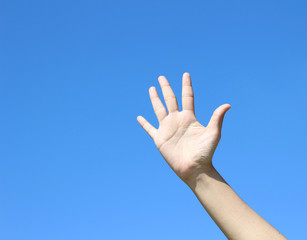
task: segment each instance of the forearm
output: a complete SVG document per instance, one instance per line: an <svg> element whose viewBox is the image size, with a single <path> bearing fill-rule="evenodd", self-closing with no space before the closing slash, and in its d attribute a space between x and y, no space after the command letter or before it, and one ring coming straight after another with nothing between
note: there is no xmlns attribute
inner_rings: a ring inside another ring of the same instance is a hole
<svg viewBox="0 0 307 240"><path fill-rule="evenodd" d="M287 239L261 217L246 204L232 189L215 169L212 165L211 165L199 173L190 180L187 183L208 213L215 222L224 233L228 239L241 240L276 240Z"/></svg>

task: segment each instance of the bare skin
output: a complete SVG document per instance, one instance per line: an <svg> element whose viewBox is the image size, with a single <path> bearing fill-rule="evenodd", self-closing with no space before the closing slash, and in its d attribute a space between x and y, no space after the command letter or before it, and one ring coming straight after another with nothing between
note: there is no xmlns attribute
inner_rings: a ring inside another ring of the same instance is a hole
<svg viewBox="0 0 307 240"><path fill-rule="evenodd" d="M143 116L136 117L139 123L154 141L158 149L169 165L174 171L191 189L212 218L224 233L228 239L245 240L268 239L272 240L287 239L249 207L245 202L244 203L213 167L212 162L213 155L221 137L221 133L224 115L231 107L228 103L217 108L214 112L209 123L206 127L200 124L195 117L194 104L194 97L190 75L186 72L182 78L182 111L179 111L177 101L168 81L163 75L158 78L168 111L168 114L159 97L155 87L150 87L149 92L150 97L154 110L159 122L159 129L154 128Z"/></svg>

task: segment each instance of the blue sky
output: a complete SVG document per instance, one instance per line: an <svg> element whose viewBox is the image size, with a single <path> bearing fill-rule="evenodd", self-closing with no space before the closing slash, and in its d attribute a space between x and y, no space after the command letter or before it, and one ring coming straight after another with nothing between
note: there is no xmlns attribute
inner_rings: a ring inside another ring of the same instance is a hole
<svg viewBox="0 0 307 240"><path fill-rule="evenodd" d="M257 212L290 239L301 239L306 236L305 225L307 195L306 191L307 151L306 145L307 35L307 1L64 1L15 1L1 0L0 7L0 236L2 240L35 240L166 239L226 239L207 214L189 188L172 172L150 139L136 121L138 114L146 117L154 126L158 127L148 94L149 86L158 86L157 76L166 75L180 103L181 77L185 71L191 73L195 96L196 115L201 124L206 125L214 109L225 102L233 106L225 116L222 139L214 157L215 167L240 196Z"/></svg>

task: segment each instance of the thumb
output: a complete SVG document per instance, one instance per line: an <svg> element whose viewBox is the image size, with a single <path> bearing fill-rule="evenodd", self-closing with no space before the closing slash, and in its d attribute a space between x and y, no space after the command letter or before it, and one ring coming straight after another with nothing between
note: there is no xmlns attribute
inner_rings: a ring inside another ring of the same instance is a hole
<svg viewBox="0 0 307 240"><path fill-rule="evenodd" d="M230 104L223 104L215 110L213 114L207 127L212 129L217 128L220 130L221 130L225 113L231 108Z"/></svg>

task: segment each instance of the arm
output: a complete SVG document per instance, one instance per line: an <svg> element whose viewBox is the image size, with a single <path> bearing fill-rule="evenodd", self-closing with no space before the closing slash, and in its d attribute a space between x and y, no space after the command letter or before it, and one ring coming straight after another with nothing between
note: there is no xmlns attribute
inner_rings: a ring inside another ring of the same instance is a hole
<svg viewBox="0 0 307 240"><path fill-rule="evenodd" d="M273 240L286 239L274 228L254 211L243 201L240 198L212 166L198 175L193 181L188 183L190 187L208 213L223 232L228 239L263 240Z"/></svg>
<svg viewBox="0 0 307 240"><path fill-rule="evenodd" d="M159 129L154 128L143 116L138 116L137 120L154 141L158 149L169 165L175 172L192 190L208 213L227 237L228 239L243 240L252 240L256 239L267 240L278 240L287 239L255 212L245 203L238 196L219 174L212 165L212 158L221 136L221 132L224 115L230 108L230 104L225 104L216 109L212 116L208 126L205 127L198 122L195 116L194 107L194 98L190 75L185 73L182 79L182 103L183 111L179 111L176 98L166 78L162 76L158 78L169 114L162 103L155 88L151 86L149 93L154 110L159 122Z"/></svg>

